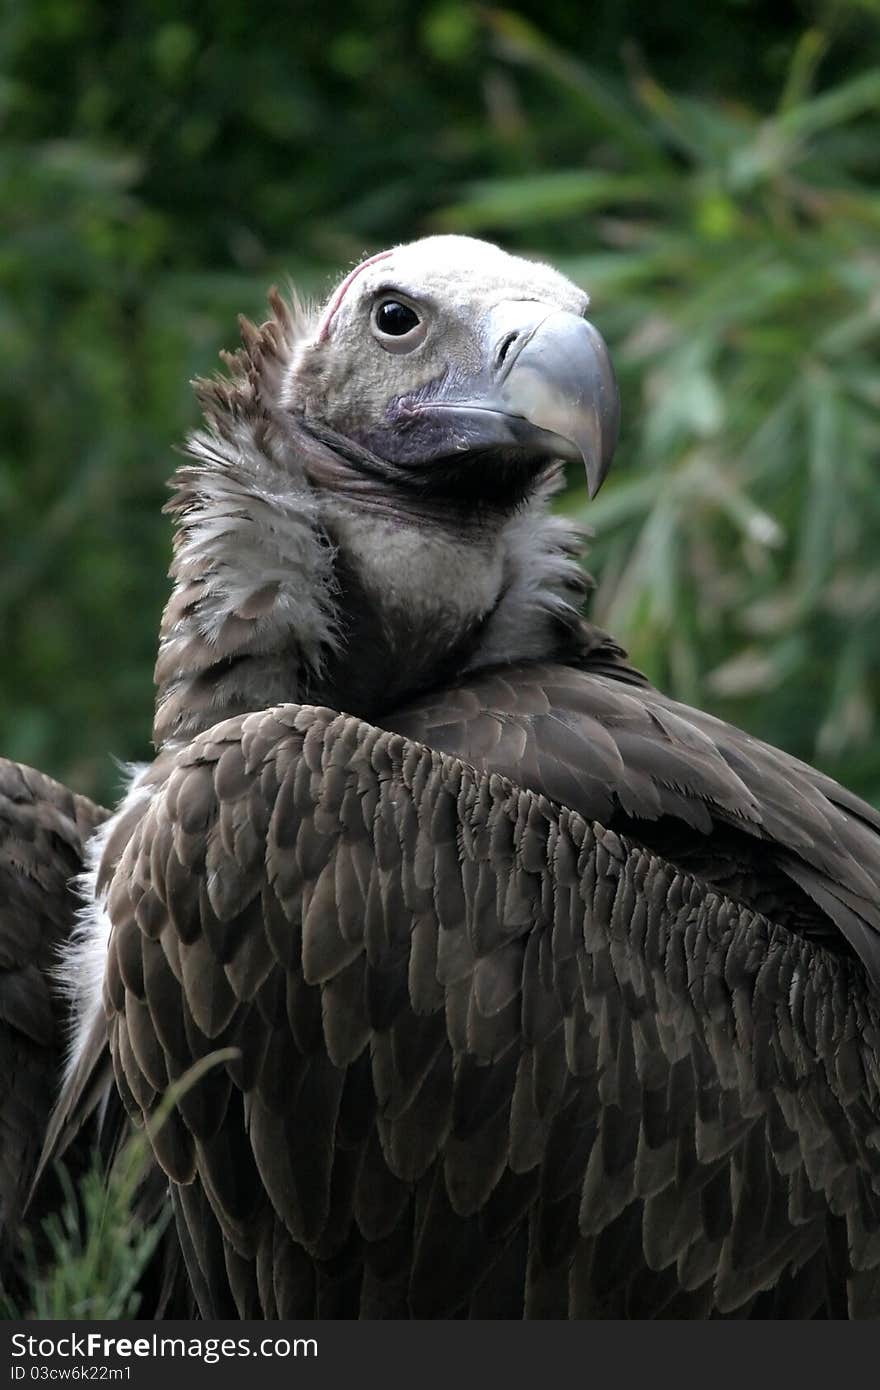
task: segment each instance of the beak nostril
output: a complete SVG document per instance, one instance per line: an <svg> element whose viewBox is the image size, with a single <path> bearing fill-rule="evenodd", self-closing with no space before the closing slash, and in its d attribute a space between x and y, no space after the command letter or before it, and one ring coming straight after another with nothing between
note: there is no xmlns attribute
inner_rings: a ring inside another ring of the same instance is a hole
<svg viewBox="0 0 880 1390"><path fill-rule="evenodd" d="M496 370L501 370L510 349L516 341L519 336L518 331L514 330L505 335L499 347L496 359Z"/></svg>

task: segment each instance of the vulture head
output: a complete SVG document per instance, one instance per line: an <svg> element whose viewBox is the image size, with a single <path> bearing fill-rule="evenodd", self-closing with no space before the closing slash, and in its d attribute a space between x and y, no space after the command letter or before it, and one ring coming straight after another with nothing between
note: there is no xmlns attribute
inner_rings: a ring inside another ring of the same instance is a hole
<svg viewBox="0 0 880 1390"><path fill-rule="evenodd" d="M288 380L288 404L316 434L327 430L362 447L381 462L379 476L401 487L485 504L518 502L547 458L583 461L593 495L605 476L616 443L618 409L616 388L608 354L600 335L585 317L589 297L550 267L529 263L469 237L434 237L375 255L354 270L330 298L297 351Z"/></svg>
<svg viewBox="0 0 880 1390"><path fill-rule="evenodd" d="M370 719L431 684L500 660L569 657L583 633L579 612L585 581L575 559L583 538L546 509L549 496L561 485L561 461L582 462L593 495L607 472L616 440L619 410L613 371L602 337L585 316L589 297L558 272L470 238L439 236L381 252L354 268L316 311L271 296L273 318L259 329L244 322L242 350L227 357L228 377L198 384L207 424L188 441L188 460L174 478L175 588L164 617L157 671L156 743L174 745L225 716L287 700L324 703Z"/></svg>

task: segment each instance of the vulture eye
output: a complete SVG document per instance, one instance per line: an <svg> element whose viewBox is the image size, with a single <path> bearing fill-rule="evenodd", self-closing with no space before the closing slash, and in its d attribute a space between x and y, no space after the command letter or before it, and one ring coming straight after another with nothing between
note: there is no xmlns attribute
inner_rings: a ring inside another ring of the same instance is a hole
<svg viewBox="0 0 880 1390"><path fill-rule="evenodd" d="M399 354L411 352L423 342L427 331L427 325L413 306L394 298L386 297L375 301L371 317L372 332L379 343L387 352Z"/></svg>

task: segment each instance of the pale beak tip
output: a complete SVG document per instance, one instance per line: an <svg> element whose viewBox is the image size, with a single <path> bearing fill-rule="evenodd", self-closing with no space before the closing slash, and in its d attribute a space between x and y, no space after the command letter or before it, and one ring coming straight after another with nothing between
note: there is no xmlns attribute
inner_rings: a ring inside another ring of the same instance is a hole
<svg viewBox="0 0 880 1390"><path fill-rule="evenodd" d="M590 500L594 500L598 493L604 481L606 474L606 470L598 469L588 463L586 467L587 487Z"/></svg>

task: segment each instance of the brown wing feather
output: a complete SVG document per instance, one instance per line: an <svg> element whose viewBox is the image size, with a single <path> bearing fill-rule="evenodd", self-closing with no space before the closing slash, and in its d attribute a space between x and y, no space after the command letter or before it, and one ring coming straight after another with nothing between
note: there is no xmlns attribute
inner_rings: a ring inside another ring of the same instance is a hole
<svg viewBox="0 0 880 1390"><path fill-rule="evenodd" d="M70 879L82 870L84 841L108 813L37 771L0 758L0 1058L0 1231L0 1267L6 1282L15 1277L9 1263L18 1232L20 1219L60 1076L67 1010L51 976L60 948L72 931L77 903Z"/></svg>
<svg viewBox="0 0 880 1390"><path fill-rule="evenodd" d="M287 706L220 725L177 756L166 783L136 826L113 874L107 997L115 1075L133 1115L157 1106L155 1042L143 1038L147 1011L170 1079L219 1046L237 1046L240 1058L211 1070L157 1141L156 1154L176 1184L175 1203L192 1280L205 1316L740 1316L877 1315L880 1242L878 1007L858 962L797 936L629 839L500 776L330 711ZM722 754L706 748L695 773L714 815L731 795ZM526 781L541 743L523 716L492 723L498 746L515 739ZM184 957L198 955L198 1005L190 1009ZM469 696L477 729L489 727Z"/></svg>
<svg viewBox="0 0 880 1390"><path fill-rule="evenodd" d="M637 688L610 675L558 666L537 665L473 678L468 684L424 698L382 722L389 728L463 759L480 770L497 771L569 808L622 832L696 873L703 881L814 938L860 957L875 984L880 983L880 813L810 766L707 714L676 703L649 687Z"/></svg>
<svg viewBox="0 0 880 1390"><path fill-rule="evenodd" d="M95 1028L60 1108L56 1107L69 1025L69 1001L57 986L54 973L73 928L79 901L71 882L83 869L84 844L110 813L35 770L0 758L0 1116L0 1286L16 1308L28 1307L30 1266L22 1263L26 1230L38 1260L52 1255L42 1242L42 1220L63 1196L54 1180L53 1162L61 1157L75 1179L100 1145L108 1162L130 1129L116 1093L103 1021ZM140 1283L142 1311L187 1317L192 1309L192 1295L182 1283L176 1237L164 1236ZM138 1196L138 1213L146 1225L156 1218L167 1199L165 1178L157 1168L146 1174Z"/></svg>

